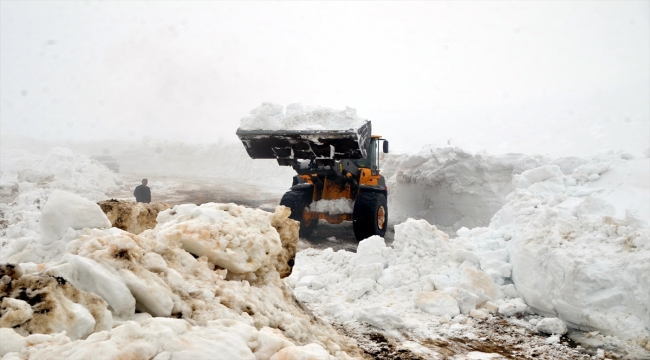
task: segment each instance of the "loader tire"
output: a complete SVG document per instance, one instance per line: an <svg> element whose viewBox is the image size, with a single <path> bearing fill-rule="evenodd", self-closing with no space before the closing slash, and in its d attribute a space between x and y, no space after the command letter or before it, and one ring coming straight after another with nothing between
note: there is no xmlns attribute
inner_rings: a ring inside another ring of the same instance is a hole
<svg viewBox="0 0 650 360"><path fill-rule="evenodd" d="M358 195L355 202L353 212L353 226L355 237L360 241L374 235L384 236L388 225L388 215L387 200L384 194L376 192L363 192Z"/></svg>
<svg viewBox="0 0 650 360"><path fill-rule="evenodd" d="M285 193L282 198L280 204L285 206L291 209L291 213L290 218L300 222L300 227L299 236L305 238L309 237L317 226L319 221L316 219L304 219L303 216L305 209L311 203L312 195L312 191L302 191L292 190Z"/></svg>

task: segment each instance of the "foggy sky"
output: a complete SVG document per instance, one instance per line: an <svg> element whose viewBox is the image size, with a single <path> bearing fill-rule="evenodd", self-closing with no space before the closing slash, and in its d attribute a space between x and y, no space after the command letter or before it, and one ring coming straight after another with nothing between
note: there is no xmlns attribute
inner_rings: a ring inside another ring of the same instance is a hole
<svg viewBox="0 0 650 360"><path fill-rule="evenodd" d="M597 149L647 149L650 135L650 9L648 1L602 2L116 2L1 2L0 7L0 135L79 140L118 139L140 141L145 136L201 143L232 139L242 117L263 102L356 108L360 116L373 120L373 131L391 139L393 149L410 150L427 143L445 142L494 152L547 150L545 146L583 153Z"/></svg>

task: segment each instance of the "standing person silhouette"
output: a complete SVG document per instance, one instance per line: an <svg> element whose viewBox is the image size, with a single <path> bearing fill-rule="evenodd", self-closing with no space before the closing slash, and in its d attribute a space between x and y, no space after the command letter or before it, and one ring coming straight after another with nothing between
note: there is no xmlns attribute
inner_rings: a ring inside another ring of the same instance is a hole
<svg viewBox="0 0 650 360"><path fill-rule="evenodd" d="M134 195L136 199L136 202L146 203L150 203L151 201L151 192L149 187L147 187L148 181L147 179L143 179L142 184L137 186L134 191Z"/></svg>

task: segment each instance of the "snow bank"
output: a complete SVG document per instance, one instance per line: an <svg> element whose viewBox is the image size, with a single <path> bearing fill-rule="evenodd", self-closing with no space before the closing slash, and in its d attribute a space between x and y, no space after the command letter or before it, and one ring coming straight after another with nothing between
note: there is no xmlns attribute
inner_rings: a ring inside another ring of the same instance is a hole
<svg viewBox="0 0 650 360"><path fill-rule="evenodd" d="M650 163L648 159L625 159L617 153L590 159L548 160L560 164L536 166L522 165L513 160L502 180L510 179L510 193L504 197L505 203L492 218L488 227L460 228L454 240L425 221L409 219L395 227L395 237L392 247L387 247L382 238L372 237L359 243L357 253L308 250L299 253L293 273L288 279L298 298L314 309L340 321L356 320L384 329L407 328L414 333L431 334L432 327L438 334L453 330L447 324L452 318L468 316L479 319L499 314L509 316L536 313L555 318L572 328L594 331L617 336L647 348L650 336L650 244L647 219L648 195L647 177ZM397 173L395 177L417 174L416 181L425 181L431 176L431 191L440 179L451 179L463 189L491 188L484 181L467 181L466 173L478 170L467 165L479 161L454 150L452 156L462 158L436 167L440 153L422 162L431 161L431 166L415 166L408 172ZM607 201L613 192L641 198L617 198L628 207L621 218L616 216L622 212ZM537 331L553 332L562 326L544 322ZM533 167L513 176L520 168ZM490 172L483 172L483 180Z"/></svg>
<svg viewBox="0 0 650 360"><path fill-rule="evenodd" d="M634 157L626 152L609 152L589 158L572 157L556 158L518 154L490 155L484 152L472 154L460 148L446 147L426 146L418 154L387 154L382 161L382 174L388 179L389 193L389 211L392 223L402 222L409 218L424 219L441 229L452 233L462 227L473 228L488 225L493 215L507 203L506 197L512 190L511 185L513 177L525 171L547 165L557 165L564 174L568 175L585 184L595 181L613 165L617 165L616 169L625 173L618 176L607 174L607 178L615 177L621 181L627 181L630 177L647 180L647 172L643 175L643 169L626 167L626 161ZM640 189L636 191L636 198L630 194L618 194L622 191L635 191L633 186L625 186L617 190L612 186L613 191L608 198L623 212L628 204L618 203L619 199L635 199L638 208L641 201L648 198L647 192L642 192L647 186L640 185Z"/></svg>
<svg viewBox="0 0 650 360"><path fill-rule="evenodd" d="M154 228L157 223L156 220L158 213L169 208L169 205L162 203L142 203L130 201L112 199L98 202L101 209L110 221L112 226L134 234L139 234L145 230Z"/></svg>
<svg viewBox="0 0 650 360"><path fill-rule="evenodd" d="M540 165L540 159L519 154L510 154L498 156L491 156L484 153L473 155L459 148L447 148L425 148L420 153L411 155L387 155L382 163L382 173L388 178L389 196L388 200L391 223L403 222L408 218L424 219L446 231L452 232L464 226L470 228L487 225L492 217L505 203L504 197L511 191L510 185L513 175Z"/></svg>
<svg viewBox="0 0 650 360"><path fill-rule="evenodd" d="M575 177L564 176L558 167L547 166L522 173L512 181L517 188L508 198L509 202L494 216L488 233L476 236L478 240L498 240L501 234L511 237L507 246L512 267L512 280L526 302L538 312L548 316L557 316L572 327L612 334L625 338L648 339L650 332L650 247L647 219L638 217L638 211L629 208L624 218L616 218L616 208L596 192L598 183L588 188L579 186ZM636 166L648 168L648 159L631 160ZM605 196L611 192L606 189L600 189ZM615 187L627 187L619 182Z"/></svg>
<svg viewBox="0 0 650 360"><path fill-rule="evenodd" d="M82 358L101 348L106 358L121 358L135 354L142 357L182 358L210 354L246 359L297 358L311 354L319 358L355 356L361 354L352 340L340 335L332 328L319 322L297 304L290 289L281 280L280 271L286 271L288 254L282 255L283 243L293 242L297 246L299 224L288 218L290 211L285 207L278 207L275 214L230 204L179 205L159 213L156 227L137 235L114 228L70 230L51 243L33 242L8 257L8 261L20 264L19 268L9 265L1 276L3 285L26 278L30 283L10 285L17 300L3 300L0 323L11 326L16 322L29 324L30 316L36 319L42 297L31 299L36 295L62 286L93 297L101 306L106 321L99 321L94 312L70 303L58 306L61 311L69 309L74 324L66 328L59 324L63 315L52 314L45 320L39 318L40 328L14 329L21 335L28 336L18 351L14 348L10 358L38 358L77 355Z"/></svg>
<svg viewBox="0 0 650 360"><path fill-rule="evenodd" d="M305 108L300 104L291 104L286 106L286 112L283 112L283 106L271 103L263 103L262 105L250 111L250 115L241 119L240 129L245 130L338 130L357 129L363 125L366 121L358 116L355 109L348 107L343 110L338 110L322 107L309 107Z"/></svg>

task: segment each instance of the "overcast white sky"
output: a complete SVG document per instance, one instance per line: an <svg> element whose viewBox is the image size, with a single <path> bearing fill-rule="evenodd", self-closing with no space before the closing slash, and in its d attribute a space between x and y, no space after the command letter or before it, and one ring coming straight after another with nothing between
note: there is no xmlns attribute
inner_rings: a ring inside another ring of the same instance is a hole
<svg viewBox="0 0 650 360"><path fill-rule="evenodd" d="M510 2L176 2L1 1L0 6L0 122L2 137L25 135L48 139L121 139L139 141L145 136L203 143L232 138L241 118L260 103L270 101L285 105L295 102L338 108L349 105L373 122L374 131L392 140L393 150L413 150L427 143L454 142L475 151L484 148L493 153L515 151L580 154L596 150L628 148L638 152L650 144L650 1Z"/></svg>

